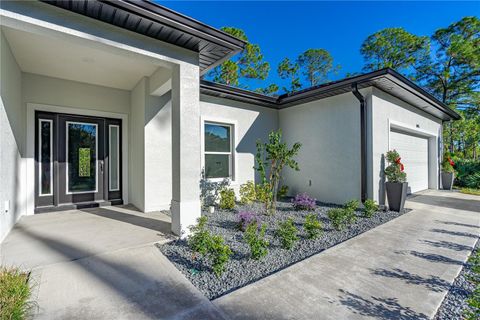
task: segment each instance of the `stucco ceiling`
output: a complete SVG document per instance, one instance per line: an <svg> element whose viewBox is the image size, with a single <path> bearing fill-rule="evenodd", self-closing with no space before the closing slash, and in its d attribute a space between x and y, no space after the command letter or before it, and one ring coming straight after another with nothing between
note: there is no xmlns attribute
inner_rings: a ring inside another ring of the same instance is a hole
<svg viewBox="0 0 480 320"><path fill-rule="evenodd" d="M133 59L114 52L110 52L66 42L58 39L42 36L8 28L1 27L21 70L25 72L87 83L128 90L133 89L140 79L145 76L149 76L159 67L140 59Z"/></svg>

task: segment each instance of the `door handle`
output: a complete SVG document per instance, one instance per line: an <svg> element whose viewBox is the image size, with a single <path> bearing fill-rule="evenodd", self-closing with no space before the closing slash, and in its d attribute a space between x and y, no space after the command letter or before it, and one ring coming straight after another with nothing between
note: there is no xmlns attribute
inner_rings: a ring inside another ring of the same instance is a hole
<svg viewBox="0 0 480 320"><path fill-rule="evenodd" d="M100 160L100 170L103 175L104 172L104 164L103 160Z"/></svg>

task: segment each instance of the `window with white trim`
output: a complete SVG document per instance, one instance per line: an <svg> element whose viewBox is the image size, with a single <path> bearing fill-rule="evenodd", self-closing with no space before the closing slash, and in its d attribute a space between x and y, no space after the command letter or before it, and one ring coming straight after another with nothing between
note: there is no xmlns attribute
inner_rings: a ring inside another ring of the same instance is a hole
<svg viewBox="0 0 480 320"><path fill-rule="evenodd" d="M218 123L206 122L204 125L204 153L205 177L210 179L221 178L233 178L233 142L232 138L233 126L228 124L222 124Z"/></svg>

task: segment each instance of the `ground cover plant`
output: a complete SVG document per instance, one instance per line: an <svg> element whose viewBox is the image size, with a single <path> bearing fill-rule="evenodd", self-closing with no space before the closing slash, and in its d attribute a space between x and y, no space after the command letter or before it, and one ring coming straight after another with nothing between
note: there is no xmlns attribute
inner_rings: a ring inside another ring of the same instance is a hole
<svg viewBox="0 0 480 320"><path fill-rule="evenodd" d="M480 241L478 241L470 257L463 267L459 274L450 287L445 297L434 318L434 320L473 320L480 319Z"/></svg>
<svg viewBox="0 0 480 320"><path fill-rule="evenodd" d="M206 210L202 213L206 219L200 230L208 231L210 237L217 235L223 239L223 245L228 246L232 253L220 269L224 272L217 274L213 271L212 262L207 250L205 255L195 252L190 244L191 240L178 239L158 246L162 253L209 299L213 299L233 290L251 283L357 235L397 217L404 213L388 211L376 211L370 219L363 214L363 208L357 208L352 214L357 218L354 222L348 223L341 230L337 230L326 212L335 208L348 211L342 206L317 202L315 210L295 210L290 199L286 199L277 203L277 212L273 215L266 214L264 204L260 202L254 202L250 204L237 203L233 210L216 209L213 214ZM278 231L280 224L289 220L288 225L289 237L293 234L296 239L293 243L292 249L286 249ZM239 212L247 212L254 213L260 217L261 223L248 224L244 232L239 226ZM321 224L320 229L315 220ZM197 244L204 241L197 240ZM354 207L352 202L350 208Z"/></svg>
<svg viewBox="0 0 480 320"><path fill-rule="evenodd" d="M296 211L297 210L314 210L316 206L316 199L315 199L311 197L306 193L300 193L302 194L297 194L292 200L292 204Z"/></svg>
<svg viewBox="0 0 480 320"><path fill-rule="evenodd" d="M33 307L34 303L30 301L31 295L31 288L28 282L28 274L16 268L11 268L0 266L0 320L22 320L29 317Z"/></svg>
<svg viewBox="0 0 480 320"><path fill-rule="evenodd" d="M238 225L240 230L245 231L249 225L250 225L254 223L255 224L259 227L261 223L261 219L259 215L258 215L253 211L243 210L238 212Z"/></svg>

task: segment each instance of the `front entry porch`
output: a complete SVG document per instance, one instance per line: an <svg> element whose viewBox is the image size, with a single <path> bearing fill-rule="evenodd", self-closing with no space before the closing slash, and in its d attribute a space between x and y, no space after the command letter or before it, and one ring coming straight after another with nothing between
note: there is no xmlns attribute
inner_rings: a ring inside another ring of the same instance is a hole
<svg viewBox="0 0 480 320"><path fill-rule="evenodd" d="M13 160L5 170L16 176L4 181L4 192L0 209L10 215L0 231L0 241L6 236L19 217L49 210L60 210L125 203L133 205L144 213L171 209L172 217L171 230L178 235L184 233L200 214L199 183L201 173L200 148L199 61L198 53L166 44L128 31L105 29L101 22L93 28L91 20L68 13L57 14L60 9L40 4L38 10L25 11L39 19L13 12L23 12L22 2L9 2L6 11L2 13L1 37L2 49L2 70L8 70L10 74L4 77L10 85L7 96L3 97L5 126L9 130L7 139L2 140L2 150L9 150Z"/></svg>

